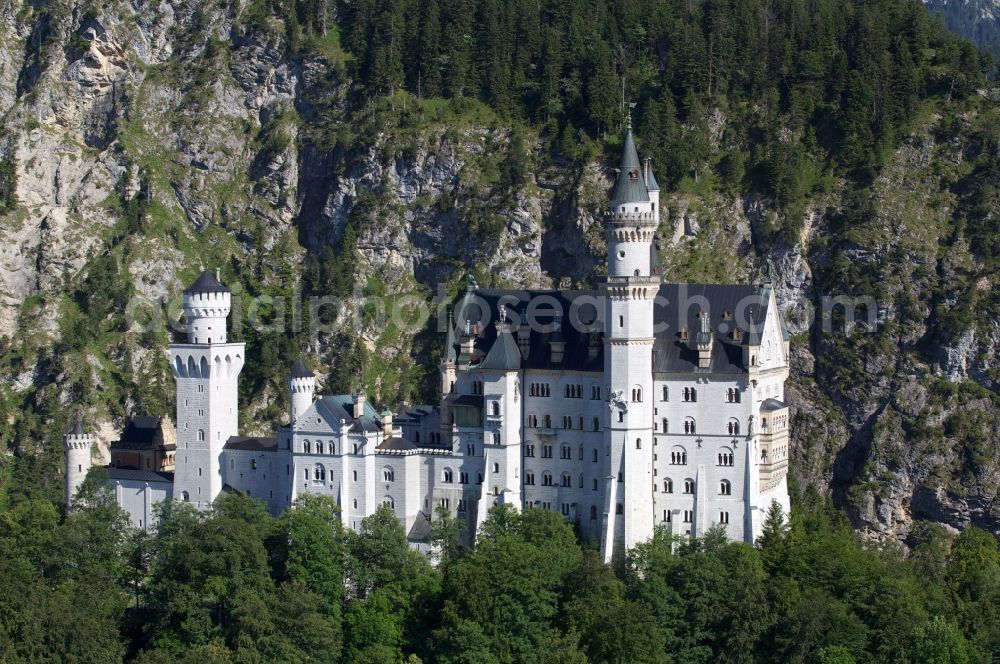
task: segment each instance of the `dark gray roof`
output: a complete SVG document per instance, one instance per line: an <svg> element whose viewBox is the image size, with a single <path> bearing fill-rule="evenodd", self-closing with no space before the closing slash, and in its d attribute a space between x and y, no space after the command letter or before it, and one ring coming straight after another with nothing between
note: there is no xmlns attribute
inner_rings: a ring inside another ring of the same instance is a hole
<svg viewBox="0 0 1000 664"><path fill-rule="evenodd" d="M698 356L696 342L702 327L702 321L699 317L703 306L707 306L710 332L715 334L709 371L715 373L743 373L747 370L743 358L743 346L753 337L759 339L766 316L768 293L756 285L662 284L659 291L660 304L654 308L654 325L657 330L654 346L653 370L658 373L687 373L698 371ZM740 341L732 339L734 326L743 332ZM688 339L682 339L681 330L688 330Z"/></svg>
<svg viewBox="0 0 1000 664"><path fill-rule="evenodd" d="M277 437L232 436L227 441L225 445L225 449L263 452L277 452Z"/></svg>
<svg viewBox="0 0 1000 664"><path fill-rule="evenodd" d="M293 378L304 378L315 377L315 375L312 371L306 364L303 358L299 357L295 362L291 370L290 377Z"/></svg>
<svg viewBox="0 0 1000 664"><path fill-rule="evenodd" d="M624 203L641 202L649 202L648 192L641 173L641 165L638 158L631 127L629 127L626 133L616 184L611 200L612 206L616 207Z"/></svg>
<svg viewBox="0 0 1000 664"><path fill-rule="evenodd" d="M660 187L656 179L652 169L651 163L648 163L646 169L646 184L647 190L652 191L658 191Z"/></svg>
<svg viewBox="0 0 1000 664"><path fill-rule="evenodd" d="M143 470L127 468L121 468L107 467L108 479L112 480L169 483L173 483L174 474L167 472L156 472L149 470Z"/></svg>
<svg viewBox="0 0 1000 664"><path fill-rule="evenodd" d="M213 293L217 292L226 293L230 292L228 288L218 280L214 274L208 270L204 270L198 277L184 292L187 293Z"/></svg>
<svg viewBox="0 0 1000 664"><path fill-rule="evenodd" d="M543 316L539 311L535 316L536 324L529 331L529 353L521 359L521 368L538 369L573 370L597 372L603 371L603 333L600 329L591 333L568 321L567 315L576 300L581 300L573 311L579 310L579 318L590 323L599 313L591 304L601 295L596 291L503 290L495 289L481 289L476 292L477 300L485 303L491 311L486 317L494 321L498 315L498 305L503 301L507 306L508 318L515 321L526 318L524 309L528 303L543 297L553 298L557 308L563 312L561 330L557 332L554 326L555 316ZM478 357L483 357L493 348L498 337L496 325L483 325L482 333L475 341ZM563 361L554 365L551 361L550 342L557 336L565 344ZM467 310L468 317L474 321L485 319L474 300ZM588 352L592 334L598 352L593 358L589 357ZM465 313L460 302L455 314L460 321ZM516 345L515 337L521 334L520 329L510 336Z"/></svg>
<svg viewBox="0 0 1000 664"><path fill-rule="evenodd" d="M786 404L779 400L774 398L769 398L764 401L761 406L761 411L768 412L782 409L786 407Z"/></svg>
<svg viewBox="0 0 1000 664"><path fill-rule="evenodd" d="M463 406L483 408L484 404L484 397L481 395L459 395L453 397L451 403L456 406Z"/></svg>
<svg viewBox="0 0 1000 664"><path fill-rule="evenodd" d="M696 344L702 325L698 316L703 305L708 307L709 333L714 337L710 373L741 373L747 370L743 360L743 346L749 343L759 343L771 293L770 289L750 285L661 284L654 310L654 321L657 331L654 347L654 371L660 373L690 373L698 370L698 355ZM554 316L535 315L536 324L530 329L528 354L521 361L521 368L594 372L603 372L603 329L589 329L592 318L587 315L594 302L601 306L598 291L538 291L482 289L476 292L477 298L491 310L485 316L475 304L468 308L467 315L472 320L495 320L500 302L506 303L508 312L523 318L526 304L543 296L552 298L563 313L561 331L555 331ZM496 325L484 325L475 342L478 353L472 356L472 362L493 352L498 340ZM557 337L566 344L562 363L551 362L551 342ZM735 340L731 332L737 327L743 333ZM505 340L503 354L513 350ZM682 339L680 333L686 327L689 338ZM592 357L589 351L593 342L596 352ZM458 312L465 315L459 302ZM514 344L516 333L509 336Z"/></svg>
<svg viewBox="0 0 1000 664"><path fill-rule="evenodd" d="M521 364L521 355L517 342L506 326L500 333L482 362L479 366L484 369L507 371L515 371L519 369Z"/></svg>
<svg viewBox="0 0 1000 664"><path fill-rule="evenodd" d="M122 434L121 439L112 444L112 448L127 449L153 449L162 445L162 437L160 433L161 419L155 416L139 415L129 419Z"/></svg>
<svg viewBox="0 0 1000 664"><path fill-rule="evenodd" d="M417 449L417 446L410 441L403 438L393 436L385 439L376 448L377 450L388 451L407 451Z"/></svg>
<svg viewBox="0 0 1000 664"><path fill-rule="evenodd" d="M69 433L71 435L80 436L85 434L83 425L82 418L77 418L76 422L73 428Z"/></svg>

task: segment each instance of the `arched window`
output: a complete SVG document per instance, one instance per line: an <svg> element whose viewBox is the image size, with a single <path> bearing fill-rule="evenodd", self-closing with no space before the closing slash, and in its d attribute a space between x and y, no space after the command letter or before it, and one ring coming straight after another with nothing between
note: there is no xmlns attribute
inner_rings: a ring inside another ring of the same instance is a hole
<svg viewBox="0 0 1000 664"><path fill-rule="evenodd" d="M199 429L197 433L197 440L200 441L204 441L205 439L205 431L200 429Z"/></svg>
<svg viewBox="0 0 1000 664"><path fill-rule="evenodd" d="M728 447L721 447L717 456L717 465L722 466L734 466L734 455L732 449Z"/></svg>
<svg viewBox="0 0 1000 664"><path fill-rule="evenodd" d="M740 431L740 422L736 419L730 419L727 425L727 430L729 435L739 435Z"/></svg>
<svg viewBox="0 0 1000 664"><path fill-rule="evenodd" d="M696 434L696 424L694 418L686 417L684 424L684 430L685 434Z"/></svg>
<svg viewBox="0 0 1000 664"><path fill-rule="evenodd" d="M383 482L389 483L394 482L394 470L391 466L387 466L383 468Z"/></svg>
<svg viewBox="0 0 1000 664"><path fill-rule="evenodd" d="M618 422L620 423L624 421L624 412L620 410L618 412Z"/></svg>
<svg viewBox="0 0 1000 664"><path fill-rule="evenodd" d="M671 465L685 465L687 462L687 456L685 448L681 446L674 446L671 451Z"/></svg>
<svg viewBox="0 0 1000 664"><path fill-rule="evenodd" d="M561 479L563 487L572 487L572 481L570 473L563 473Z"/></svg>
<svg viewBox="0 0 1000 664"><path fill-rule="evenodd" d="M731 495L732 490L731 487L731 483L727 480L720 480L719 491L720 495Z"/></svg>
<svg viewBox="0 0 1000 664"><path fill-rule="evenodd" d="M642 443L641 438L637 438L636 441L636 449L641 449L641 447Z"/></svg>
<svg viewBox="0 0 1000 664"><path fill-rule="evenodd" d="M552 474L548 471L544 471L542 475L542 486L553 486L553 481Z"/></svg>
<svg viewBox="0 0 1000 664"><path fill-rule="evenodd" d="M500 468L499 463L495 462L493 464L493 471L494 473L498 473L500 472Z"/></svg>
<svg viewBox="0 0 1000 664"><path fill-rule="evenodd" d="M314 468L314 474L313 479L317 481L325 481L325 470L324 466L320 464L316 464Z"/></svg>
<svg viewBox="0 0 1000 664"><path fill-rule="evenodd" d="M642 402L642 389L639 385L632 388L632 402Z"/></svg>
<svg viewBox="0 0 1000 664"><path fill-rule="evenodd" d="M547 414L544 417L544 427L547 428L551 428L551 416Z"/></svg>
<svg viewBox="0 0 1000 664"><path fill-rule="evenodd" d="M387 506L391 509L394 509L394 499L390 496L386 495L388 496L383 497L382 504Z"/></svg>
<svg viewBox="0 0 1000 664"><path fill-rule="evenodd" d="M311 443L308 439L303 442L303 449L304 453L308 454L311 453Z"/></svg>
<svg viewBox="0 0 1000 664"><path fill-rule="evenodd" d="M695 482L689 478L684 480L684 494L693 494L694 492Z"/></svg>
<svg viewBox="0 0 1000 664"><path fill-rule="evenodd" d="M500 416L500 406L499 402L493 401L491 407L493 416Z"/></svg>
<svg viewBox="0 0 1000 664"><path fill-rule="evenodd" d="M453 472L451 468L444 468L443 473L443 483L453 483Z"/></svg>
<svg viewBox="0 0 1000 664"><path fill-rule="evenodd" d="M662 420L661 425L661 429L662 433L668 433L669 431L669 425L668 418L664 417Z"/></svg>
<svg viewBox="0 0 1000 664"><path fill-rule="evenodd" d="M617 503L616 506L616 514L620 515L623 514L623 503Z"/></svg>
<svg viewBox="0 0 1000 664"><path fill-rule="evenodd" d="M185 502L189 502L190 498L188 491L183 491L182 494L182 501Z"/></svg>
<svg viewBox="0 0 1000 664"><path fill-rule="evenodd" d="M662 388L662 401L669 401L669 389L667 385L663 385Z"/></svg>
<svg viewBox="0 0 1000 664"><path fill-rule="evenodd" d="M600 430L600 421L598 417L594 417L592 423L592 429L595 433L596 432Z"/></svg>
<svg viewBox="0 0 1000 664"><path fill-rule="evenodd" d="M597 516L597 507L592 505L590 508L590 519L592 520L596 520Z"/></svg>
<svg viewBox="0 0 1000 664"><path fill-rule="evenodd" d="M663 486L663 493L673 493L673 485L671 479L667 478L668 479L664 479Z"/></svg>

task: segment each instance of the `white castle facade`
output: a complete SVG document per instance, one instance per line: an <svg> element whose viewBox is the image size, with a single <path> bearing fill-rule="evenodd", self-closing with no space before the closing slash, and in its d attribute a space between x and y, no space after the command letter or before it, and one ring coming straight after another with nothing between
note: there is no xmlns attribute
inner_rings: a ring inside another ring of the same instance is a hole
<svg viewBox="0 0 1000 664"><path fill-rule="evenodd" d="M363 394L316 397L314 373L300 359L291 370L289 423L270 437L239 437L237 380L246 358L243 343L227 343L226 324L231 305L229 290L207 271L184 292L189 342L168 347L177 387L176 446L163 453L175 462L173 474L157 468L111 467L108 480L137 527L153 527L155 502L170 498L206 507L226 488L259 498L277 515L304 493L334 497L346 527L355 529L383 503L392 507L415 546L424 541L438 505L466 521L470 540L494 504L557 511L574 524L583 538L599 543L606 562L650 537L658 524L679 535L699 536L721 523L732 540L755 541L772 500L787 510L788 410L783 398L788 371L789 340L770 285L706 285L662 283L653 242L659 222L659 189L647 162L640 164L629 128L607 223L608 277L595 291L505 291L470 287L455 305L440 366L441 404L379 413ZM67 436L67 492L72 495L86 470L81 447L90 437L79 428Z"/></svg>

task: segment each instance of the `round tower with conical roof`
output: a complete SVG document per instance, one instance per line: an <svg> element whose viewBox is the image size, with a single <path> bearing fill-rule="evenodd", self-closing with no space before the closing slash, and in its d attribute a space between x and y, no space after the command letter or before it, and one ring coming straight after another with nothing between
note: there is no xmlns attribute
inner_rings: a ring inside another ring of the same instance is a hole
<svg viewBox="0 0 1000 664"><path fill-rule="evenodd" d="M313 403L315 388L315 375L302 358L299 358L292 367L289 378L290 404L290 423L292 427Z"/></svg>
<svg viewBox="0 0 1000 664"><path fill-rule="evenodd" d="M65 491L67 507L71 506L78 489L85 479L92 465L91 451L94 440L92 435L84 429L82 419L78 419L73 429L64 435L64 445L66 461Z"/></svg>

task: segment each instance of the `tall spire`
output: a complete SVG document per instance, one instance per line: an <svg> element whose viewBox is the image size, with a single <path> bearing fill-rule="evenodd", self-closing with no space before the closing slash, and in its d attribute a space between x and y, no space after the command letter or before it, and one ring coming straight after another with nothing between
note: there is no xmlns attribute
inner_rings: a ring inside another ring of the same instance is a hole
<svg viewBox="0 0 1000 664"><path fill-rule="evenodd" d="M630 104L627 127L616 184L612 198L612 205L616 207L623 204L636 202L649 203L649 194L641 172L642 166L638 157L632 130L631 115L631 104Z"/></svg>

